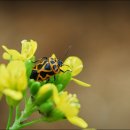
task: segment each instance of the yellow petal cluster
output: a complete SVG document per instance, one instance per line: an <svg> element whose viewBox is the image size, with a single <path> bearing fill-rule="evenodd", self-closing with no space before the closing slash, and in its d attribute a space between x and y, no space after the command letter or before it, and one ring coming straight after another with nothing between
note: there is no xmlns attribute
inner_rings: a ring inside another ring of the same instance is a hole
<svg viewBox="0 0 130 130"><path fill-rule="evenodd" d="M67 69L70 70L70 68L72 72L72 76L71 80L72 80L79 85L86 87L90 87L91 85L77 79L73 78L73 77L77 75L82 71L83 67L83 63L81 59L75 56L71 56L69 57L65 60L64 65L62 68L62 70L66 71Z"/></svg>
<svg viewBox="0 0 130 130"><path fill-rule="evenodd" d="M56 105L56 108L62 112L63 112L65 116L69 122L82 128L86 128L88 125L82 118L78 117L79 109L80 109L80 105L75 93L73 96L72 94L68 94L68 92L60 92L59 95L57 91L55 91L54 94L54 101Z"/></svg>
<svg viewBox="0 0 130 130"><path fill-rule="evenodd" d="M81 72L83 68L83 64L80 58L79 58L75 56L71 56L69 57L65 60L64 64L67 65L71 68L72 72L72 76L76 76L77 75Z"/></svg>
<svg viewBox="0 0 130 130"><path fill-rule="evenodd" d="M28 41L26 40L22 40L24 41L21 41L22 46L21 53L16 50L10 49L9 49L5 46L4 45L2 46L3 48L6 52L3 53L3 58L7 60L20 60L24 61L32 58L37 48L37 42L32 40Z"/></svg>
<svg viewBox="0 0 130 130"><path fill-rule="evenodd" d="M23 91L26 89L27 85L26 69L25 66L24 62L20 61L11 61L7 66L7 68L4 64L0 65L0 94L3 94L13 99L13 100L17 100L17 101L22 99L23 95Z"/></svg>

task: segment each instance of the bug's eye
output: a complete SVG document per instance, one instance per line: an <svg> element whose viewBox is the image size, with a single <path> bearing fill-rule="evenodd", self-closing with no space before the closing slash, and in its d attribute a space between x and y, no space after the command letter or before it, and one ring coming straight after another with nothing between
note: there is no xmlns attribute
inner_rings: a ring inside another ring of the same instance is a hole
<svg viewBox="0 0 130 130"><path fill-rule="evenodd" d="M58 65L61 66L63 65L63 62L60 60L58 60Z"/></svg>

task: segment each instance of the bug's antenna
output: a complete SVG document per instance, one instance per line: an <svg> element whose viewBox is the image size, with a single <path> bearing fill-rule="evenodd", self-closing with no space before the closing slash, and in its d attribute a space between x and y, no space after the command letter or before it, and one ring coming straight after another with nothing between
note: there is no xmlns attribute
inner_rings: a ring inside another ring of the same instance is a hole
<svg viewBox="0 0 130 130"><path fill-rule="evenodd" d="M63 58L64 61L65 59L65 58L68 54L69 51L72 47L72 45L69 45L67 49Z"/></svg>

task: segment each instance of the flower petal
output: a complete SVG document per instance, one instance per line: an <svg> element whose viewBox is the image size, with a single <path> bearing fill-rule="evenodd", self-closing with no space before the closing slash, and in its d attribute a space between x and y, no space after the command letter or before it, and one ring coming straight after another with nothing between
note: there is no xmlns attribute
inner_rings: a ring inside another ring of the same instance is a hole
<svg viewBox="0 0 130 130"><path fill-rule="evenodd" d="M82 128L87 128L88 126L88 125L83 119L76 116L74 117L67 117L68 120L73 124L78 126Z"/></svg>
<svg viewBox="0 0 130 130"><path fill-rule="evenodd" d="M91 85L79 80L75 79L76 78L71 78L71 80L72 80L79 85L86 87L91 87Z"/></svg>
<svg viewBox="0 0 130 130"><path fill-rule="evenodd" d="M5 65L3 64L1 64L0 67L0 91L4 90L3 89L8 87L9 85L8 79L10 78L9 74Z"/></svg>
<svg viewBox="0 0 130 130"><path fill-rule="evenodd" d="M19 52L15 50L11 49L9 49L5 46L3 44L2 48L7 52L3 53L3 58L7 60L11 60L9 59L15 60L19 60L23 59L23 58Z"/></svg>
<svg viewBox="0 0 130 130"><path fill-rule="evenodd" d="M3 94L4 94L9 97L13 99L18 101L22 99L23 97L22 93L21 92L9 89L5 89L3 92Z"/></svg>
<svg viewBox="0 0 130 130"><path fill-rule="evenodd" d="M22 47L21 54L25 59L28 59L32 58L32 57L34 54L37 48L37 42L32 40L28 41L26 40L22 40L21 43L22 43Z"/></svg>
<svg viewBox="0 0 130 130"><path fill-rule="evenodd" d="M9 53L5 52L4 51L2 58L3 56L3 60L4 59L8 60L11 59L11 57Z"/></svg>
<svg viewBox="0 0 130 130"><path fill-rule="evenodd" d="M9 84L10 88L20 91L21 91L25 90L27 86L27 81L26 72L26 68L24 62L20 61L12 61L7 65L7 69L10 75L10 78L8 79L10 82L10 86Z"/></svg>
<svg viewBox="0 0 130 130"><path fill-rule="evenodd" d="M57 109L64 113L65 116L68 117L72 117L77 116L79 112L80 106L79 102L76 96L76 94L71 95L73 94L68 94L68 92L67 91L63 91L59 93L59 102L57 103L56 104Z"/></svg>
<svg viewBox="0 0 130 130"><path fill-rule="evenodd" d="M56 104L58 104L60 100L59 98L58 91L55 85L53 85L53 99Z"/></svg>
<svg viewBox="0 0 130 130"><path fill-rule="evenodd" d="M70 67L65 65L64 65L60 67L61 70L65 72L68 71L72 71Z"/></svg>
<svg viewBox="0 0 130 130"><path fill-rule="evenodd" d="M71 56L69 57L65 60L64 65L66 65L70 66L70 67L72 71L72 76L76 76L77 75L81 72L83 68L83 64L80 58L79 58L75 56Z"/></svg>

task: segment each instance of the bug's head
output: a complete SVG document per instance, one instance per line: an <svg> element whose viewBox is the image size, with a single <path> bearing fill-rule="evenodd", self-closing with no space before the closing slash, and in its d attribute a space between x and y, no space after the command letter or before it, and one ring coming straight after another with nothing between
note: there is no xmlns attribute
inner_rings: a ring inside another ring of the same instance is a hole
<svg viewBox="0 0 130 130"><path fill-rule="evenodd" d="M63 63L62 61L58 59L58 64L60 67L64 64Z"/></svg>

